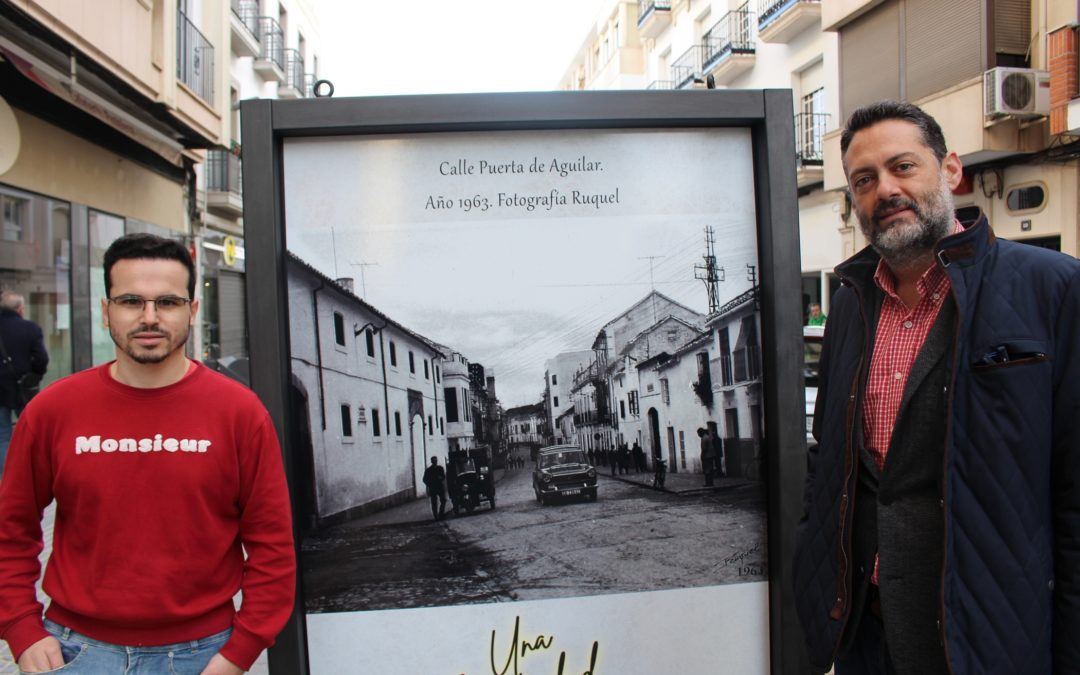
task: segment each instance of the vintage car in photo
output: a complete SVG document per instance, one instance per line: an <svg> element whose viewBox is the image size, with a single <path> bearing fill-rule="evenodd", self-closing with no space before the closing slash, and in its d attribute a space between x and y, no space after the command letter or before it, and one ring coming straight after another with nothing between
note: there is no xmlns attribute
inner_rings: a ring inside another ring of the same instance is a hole
<svg viewBox="0 0 1080 675"><path fill-rule="evenodd" d="M586 455L582 449L575 445L558 445L541 448L537 456L536 465L533 472L533 487L536 498L541 504L546 504L557 497L576 497L583 496L594 502L597 497L597 472L588 462Z"/></svg>

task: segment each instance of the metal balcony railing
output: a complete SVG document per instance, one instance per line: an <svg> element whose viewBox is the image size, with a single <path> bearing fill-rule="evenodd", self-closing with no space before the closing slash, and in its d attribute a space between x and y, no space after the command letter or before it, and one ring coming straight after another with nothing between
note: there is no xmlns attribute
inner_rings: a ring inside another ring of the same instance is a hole
<svg viewBox="0 0 1080 675"><path fill-rule="evenodd" d="M214 105L214 48L182 11L178 11L177 32L177 78L187 86L197 95L209 104Z"/></svg>
<svg viewBox="0 0 1080 675"><path fill-rule="evenodd" d="M258 10L259 12L258 0L231 0L231 10L248 30L253 38L258 42L260 39Z"/></svg>
<svg viewBox="0 0 1080 675"><path fill-rule="evenodd" d="M802 3L807 3L820 4L820 0L757 0L757 17L759 28L764 28L781 16L787 11L796 5Z"/></svg>
<svg viewBox="0 0 1080 675"><path fill-rule="evenodd" d="M645 87L648 90L671 90L675 88L675 82L671 80L655 80Z"/></svg>
<svg viewBox="0 0 1080 675"><path fill-rule="evenodd" d="M259 59L273 63L283 71L285 67L284 58L284 37L282 29L276 20L272 17L262 16L259 20L259 32L261 45Z"/></svg>
<svg viewBox="0 0 1080 675"><path fill-rule="evenodd" d="M242 197L242 166L240 157L227 150L221 149L215 149L208 152L206 167L206 188L208 192L228 192Z"/></svg>
<svg viewBox="0 0 1080 675"><path fill-rule="evenodd" d="M812 164L821 165L823 161L823 137L826 132L830 115L823 113L800 113L795 115L796 145L797 158L804 164Z"/></svg>
<svg viewBox="0 0 1080 675"><path fill-rule="evenodd" d="M695 79L702 79L702 57L704 53L703 45L698 44L691 47L671 64L671 73L675 89L682 89L692 85Z"/></svg>
<svg viewBox="0 0 1080 675"><path fill-rule="evenodd" d="M733 53L753 54L755 50L751 22L752 14L745 4L739 9L731 11L724 15L703 37L704 53L702 59L703 69L707 71L721 59Z"/></svg>
<svg viewBox="0 0 1080 675"><path fill-rule="evenodd" d="M298 50L294 49L284 49L285 61L285 81L284 86L294 89L300 93L300 96L306 96L304 65L304 61L302 56Z"/></svg>
<svg viewBox="0 0 1080 675"><path fill-rule="evenodd" d="M640 25L643 21L647 19L649 14L655 10L670 11L671 7L671 0L638 0L638 24Z"/></svg>

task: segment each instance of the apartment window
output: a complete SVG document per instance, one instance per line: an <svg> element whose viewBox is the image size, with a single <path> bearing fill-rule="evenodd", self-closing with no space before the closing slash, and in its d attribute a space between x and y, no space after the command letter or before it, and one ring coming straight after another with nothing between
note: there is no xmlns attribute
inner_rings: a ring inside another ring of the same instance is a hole
<svg viewBox="0 0 1080 675"><path fill-rule="evenodd" d="M626 402L622 400L619 400L620 419L626 419Z"/></svg>
<svg viewBox="0 0 1080 675"><path fill-rule="evenodd" d="M395 434L398 436L402 436L402 429L401 416L399 411L394 411L394 418Z"/></svg>
<svg viewBox="0 0 1080 675"><path fill-rule="evenodd" d="M556 395L554 398L553 396L553 404L556 409L559 405L559 399Z"/></svg>
<svg viewBox="0 0 1080 675"><path fill-rule="evenodd" d="M444 420L441 416L439 419L439 425L440 435L445 435L444 424Z"/></svg>
<svg viewBox="0 0 1080 675"><path fill-rule="evenodd" d="M661 395L663 403L670 405L670 391L669 380L665 378L660 379L661 391Z"/></svg>
<svg viewBox="0 0 1080 675"><path fill-rule="evenodd" d="M350 406L346 404L342 404L340 407L341 423L341 429L342 437L346 439L351 439L353 435L352 424L352 420Z"/></svg>
<svg viewBox="0 0 1080 675"><path fill-rule="evenodd" d="M339 312L333 312L334 323L335 339L337 345L344 346L345 344L345 337L344 316Z"/></svg>
<svg viewBox="0 0 1080 675"><path fill-rule="evenodd" d="M730 343L729 328L725 326L718 331L718 335L720 350L720 356L722 383L723 386L731 386L734 382L732 371L732 357Z"/></svg>
<svg viewBox="0 0 1080 675"><path fill-rule="evenodd" d="M553 374L551 377L551 383L553 386L557 385L557 375Z"/></svg>
<svg viewBox="0 0 1080 675"><path fill-rule="evenodd" d="M390 341L389 343L390 361L391 366L397 366L396 346L394 342Z"/></svg>
<svg viewBox="0 0 1080 675"><path fill-rule="evenodd" d="M441 375L439 366L435 366L434 368L435 374L435 379L436 383L441 383Z"/></svg>
<svg viewBox="0 0 1080 675"><path fill-rule="evenodd" d="M700 388L704 391L711 391L712 387L708 353L697 353L698 381Z"/></svg>
<svg viewBox="0 0 1080 675"><path fill-rule="evenodd" d="M374 358L375 354L375 348L374 333L370 328L365 331L366 352L368 356Z"/></svg>
<svg viewBox="0 0 1080 675"><path fill-rule="evenodd" d="M415 374L416 370L415 369L415 362L414 353L410 350L408 353L408 357L409 369L410 373Z"/></svg>
<svg viewBox="0 0 1080 675"><path fill-rule="evenodd" d="M429 436L434 436L434 427L432 417L431 415L427 415L427 423Z"/></svg>
<svg viewBox="0 0 1080 675"><path fill-rule="evenodd" d="M448 387L444 389L444 398L446 410L446 420L451 423L457 422L459 418L458 411L458 404L457 389L453 387Z"/></svg>
<svg viewBox="0 0 1080 675"><path fill-rule="evenodd" d="M627 401L630 414L635 416L639 415L638 391L630 391L627 396Z"/></svg>
<svg viewBox="0 0 1080 675"><path fill-rule="evenodd" d="M471 421L470 408L471 410L471 403L468 389L462 387L461 392L461 400L463 405L464 419L467 423Z"/></svg>
<svg viewBox="0 0 1080 675"><path fill-rule="evenodd" d="M428 362L425 358L423 361L424 378L427 379L425 380L430 379L429 374L429 366Z"/></svg>
<svg viewBox="0 0 1080 675"><path fill-rule="evenodd" d="M378 409L373 408L371 412L373 435L377 437L381 436L380 413Z"/></svg>

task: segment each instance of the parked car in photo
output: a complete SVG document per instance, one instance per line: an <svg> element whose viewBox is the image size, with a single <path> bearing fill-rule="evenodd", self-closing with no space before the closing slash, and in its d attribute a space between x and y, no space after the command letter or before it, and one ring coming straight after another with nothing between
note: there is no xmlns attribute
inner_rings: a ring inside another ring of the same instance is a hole
<svg viewBox="0 0 1080 675"><path fill-rule="evenodd" d="M805 408L806 440L808 448L816 443L812 433L813 421L818 389L819 365L821 355L824 331L824 326L803 326L804 364Z"/></svg>
<svg viewBox="0 0 1080 675"><path fill-rule="evenodd" d="M558 445L541 448L537 456L537 462L533 472L533 488L538 502L545 504L557 497L568 497L583 496L594 502L597 497L597 472L589 463L583 450L575 445Z"/></svg>

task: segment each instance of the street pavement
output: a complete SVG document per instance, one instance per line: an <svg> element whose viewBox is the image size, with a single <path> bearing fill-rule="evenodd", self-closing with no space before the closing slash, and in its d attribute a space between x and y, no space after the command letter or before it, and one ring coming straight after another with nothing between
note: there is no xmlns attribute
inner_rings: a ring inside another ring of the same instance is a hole
<svg viewBox="0 0 1080 675"><path fill-rule="evenodd" d="M46 509L42 523L45 545L40 557L43 567L52 551L53 529L55 517L55 502ZM19 671L16 664L12 660L10 652L7 647L5 642L0 648L0 675L18 675ZM257 675L269 675L269 671L266 652L264 651L259 658L248 672ZM37 588L39 598L47 607L48 597L42 592L39 579Z"/></svg>

